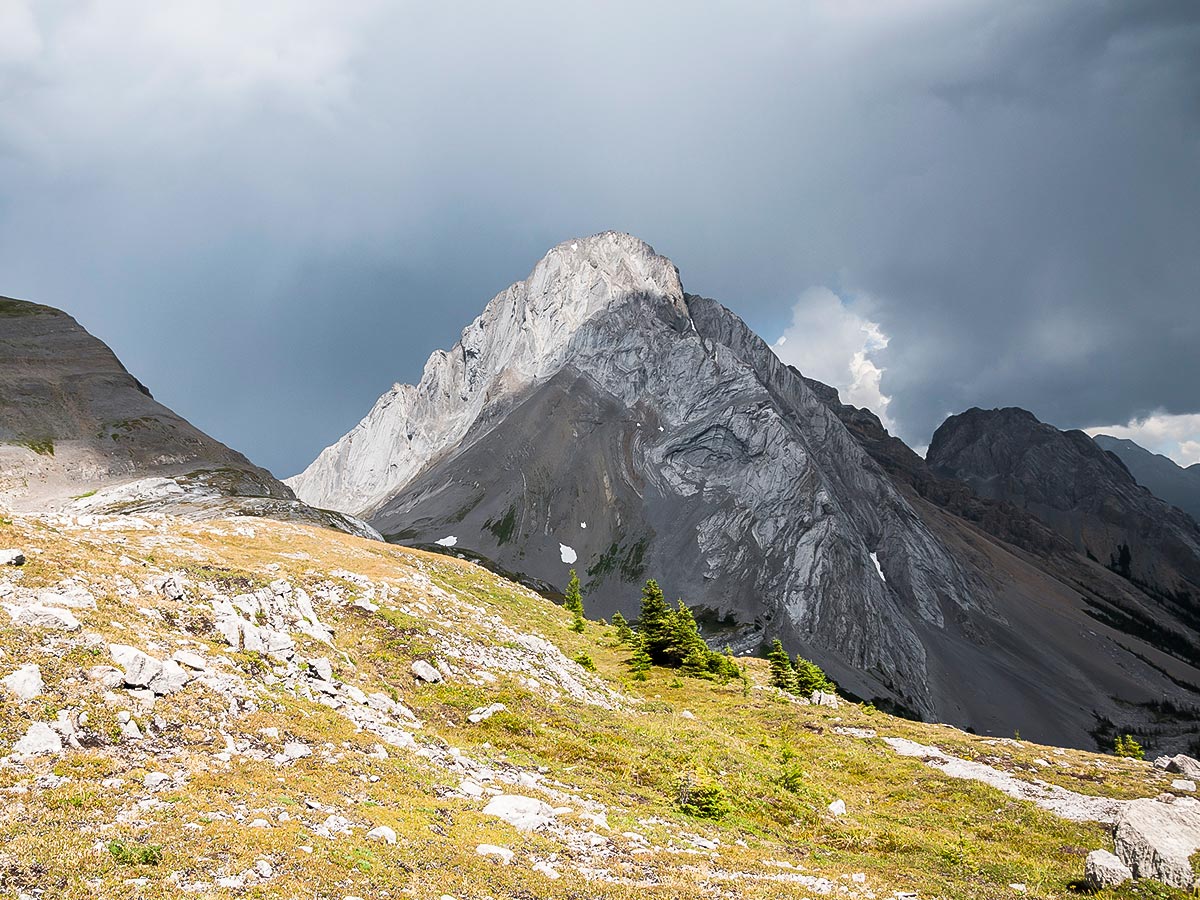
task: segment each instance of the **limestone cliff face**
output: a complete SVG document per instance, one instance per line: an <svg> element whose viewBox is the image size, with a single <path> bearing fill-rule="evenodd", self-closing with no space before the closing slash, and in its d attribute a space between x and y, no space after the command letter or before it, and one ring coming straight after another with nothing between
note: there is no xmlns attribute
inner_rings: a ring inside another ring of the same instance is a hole
<svg viewBox="0 0 1200 900"><path fill-rule="evenodd" d="M365 515L405 485L434 457L456 444L485 413L492 413L562 368L569 341L582 324L631 296L654 295L681 317L687 317L681 284L675 266L641 241L627 234L608 233L591 238L566 242L552 249L524 282L516 283L490 301L482 314L463 331L460 342L449 351L437 351L429 358L419 385L395 385L354 429L322 453L305 471L286 481L306 503Z"/></svg>
<svg viewBox="0 0 1200 900"><path fill-rule="evenodd" d="M922 714L999 732L1021 731L1079 743L1095 717L1115 711L1115 695L1138 700L1174 690L1171 680L1124 651L1133 669L1108 679L1098 659L1112 650L1111 638L1083 614L1077 592L999 544L979 545L979 536L951 512L934 510L881 466L816 385L782 363L733 313L711 300L685 294L674 266L636 238L611 233L558 245L525 280L496 297L453 350L433 354L418 387L398 387L382 398L368 417L291 482L303 499L363 514L392 541L444 545L549 589L563 586L571 566L583 577L591 615L636 614L640 582L650 576L701 611L701 622L714 642L749 650L778 634L792 650L816 658L846 689Z"/></svg>

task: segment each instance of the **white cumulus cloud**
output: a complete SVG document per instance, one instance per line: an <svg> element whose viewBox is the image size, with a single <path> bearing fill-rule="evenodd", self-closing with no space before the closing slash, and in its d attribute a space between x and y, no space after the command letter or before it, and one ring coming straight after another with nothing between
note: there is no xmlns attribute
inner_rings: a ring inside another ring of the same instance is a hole
<svg viewBox="0 0 1200 900"><path fill-rule="evenodd" d="M1200 462L1200 414L1170 414L1160 410L1142 418L1136 418L1122 425L1095 426L1084 429L1090 435L1106 434L1119 438L1131 440L1145 448L1173 459L1178 464L1185 467Z"/></svg>
<svg viewBox="0 0 1200 900"><path fill-rule="evenodd" d="M851 304L826 286L813 286L802 292L792 309L792 322L772 347L782 361L796 367L806 376L836 387L843 402L872 410L889 430L895 429L886 411L891 399L881 391L881 380L884 370L873 356L888 346L889 339L877 324L855 310Z"/></svg>

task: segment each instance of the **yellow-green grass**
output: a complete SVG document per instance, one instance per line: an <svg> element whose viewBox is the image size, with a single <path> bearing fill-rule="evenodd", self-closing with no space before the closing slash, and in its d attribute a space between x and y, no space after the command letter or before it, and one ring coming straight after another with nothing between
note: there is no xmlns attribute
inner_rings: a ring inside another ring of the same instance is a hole
<svg viewBox="0 0 1200 900"><path fill-rule="evenodd" d="M609 836L619 851L610 874L657 886L587 881L563 861L556 882L530 870L528 855L566 854L546 835L526 835L481 814L482 803L446 794L459 777L394 747L386 760L366 755L376 741L324 706L276 690L259 710L236 720L236 734L268 749L294 738L312 745L315 754L284 767L235 755L227 768L211 762L223 746L210 727L222 703L198 685L158 702L154 711L178 727L170 760L134 761L127 744L108 744L31 765L72 779L59 788L32 789L27 771L0 770L0 787L9 788L0 824L10 883L64 897L134 896L128 879L147 879L135 896L177 896L178 883L240 873L264 857L275 874L240 897L372 897L700 897L699 881L726 872L780 876L779 861L834 880L862 872L878 897L898 889L945 899L1011 897L1018 882L1036 897L1071 897L1088 849L1113 846L1101 825L1070 823L981 784L951 779L916 759L899 757L881 741L837 734L835 725L874 729L1086 793L1117 797L1154 796L1170 780L1147 763L979 737L941 726L910 722L852 703L834 710L791 703L767 687L764 661L744 659L753 690L686 678L655 668L647 681L632 680L613 629L592 621L577 635L566 611L465 562L308 528L253 521L254 537L236 536L231 523L169 524L165 546L152 531L66 532L36 521L0 525L0 546L21 546L29 557L21 583L40 587L77 573L95 587L99 609L78 611L86 631L139 647L146 632L168 650L182 637L232 659L248 678L270 661L233 653L204 629L202 611L143 593L133 601L121 600L111 582L118 574L139 583L153 571L183 570L191 580L228 582L232 594L280 577L310 588L339 567L395 587L399 602L436 606L437 624L393 609L318 608L321 618L335 628L337 652L309 641L299 652L330 657L339 679L397 697L425 723L417 740L454 746L481 762L547 769L546 777L608 808ZM459 630L483 642L496 639L489 626L465 609L437 601L405 578L417 566L440 586L516 629L548 637L569 658L584 649L609 687L627 698L616 711L547 697L506 676L482 687L457 680L417 688L408 671L413 658L436 659L439 643L428 627ZM71 648L61 635L31 633L0 626L3 665L38 662L48 694L28 704L0 704L0 746L8 747L33 720L51 720L60 708L86 709L96 732L116 735L116 713L80 675L87 666L110 662L105 653ZM310 798L363 825L387 824L400 836L395 847L365 840L365 827L335 839L316 836L301 821L325 818L303 808ZM682 779L721 786L730 810L719 822L687 816L676 804ZM191 773L185 784L153 795L165 805L137 813L149 826L120 825L117 813L143 796L146 768ZM622 832L639 832L657 847L693 850L684 834L720 839L719 856L662 851L635 856ZM722 887L746 898L808 897L802 885L744 879ZM128 848L162 847L162 862L153 866L122 861L106 847L113 840ZM474 853L481 842L508 846L520 854L512 867L493 864ZM1178 897L1183 894L1144 883L1111 896ZM509 709L477 725L466 722L470 710L498 701ZM826 808L835 798L846 801L847 815L834 818ZM246 826L260 815L275 824L267 830ZM143 616L145 606L159 608L167 623ZM126 779L121 789L99 787L109 776ZM245 808L244 822L213 816Z"/></svg>

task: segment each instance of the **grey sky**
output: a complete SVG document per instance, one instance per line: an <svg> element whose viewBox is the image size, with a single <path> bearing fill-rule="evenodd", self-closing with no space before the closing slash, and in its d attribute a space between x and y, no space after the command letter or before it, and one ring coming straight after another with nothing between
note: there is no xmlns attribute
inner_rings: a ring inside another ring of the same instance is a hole
<svg viewBox="0 0 1200 900"><path fill-rule="evenodd" d="M1200 3L1190 2L948 2L472 4L207 0L203 3L0 0L0 293L64 307L109 344L162 401L280 475L292 474L357 421L392 382L416 379L430 350L449 346L490 297L526 273L550 245L611 227L635 232L679 264L687 289L723 300L771 341L788 331L790 354L828 343L795 305L817 296L878 331L865 353L899 434L921 446L945 414L968 406L1022 405L1062 427L1122 423L1138 415L1200 413Z"/></svg>

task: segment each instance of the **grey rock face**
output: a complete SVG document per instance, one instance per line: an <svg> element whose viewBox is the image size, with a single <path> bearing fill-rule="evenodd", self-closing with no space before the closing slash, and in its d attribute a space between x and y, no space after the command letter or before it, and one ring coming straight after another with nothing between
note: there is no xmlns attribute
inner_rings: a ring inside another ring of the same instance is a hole
<svg viewBox="0 0 1200 900"><path fill-rule="evenodd" d="M488 407L514 398L524 389L556 372L562 366L573 331L624 297L641 294L664 296L683 315L682 292L675 267L637 238L611 232L590 239L566 242L552 249L528 278L495 297L449 352L437 351L430 357L418 386L395 385L354 429L323 453L302 473L286 481L306 503L364 516L411 480L432 458L458 443Z"/></svg>
<svg viewBox="0 0 1200 900"><path fill-rule="evenodd" d="M1180 800L1169 804L1151 800L1136 800L1127 804L1116 823L1115 840L1117 854L1137 878L1151 878L1180 889L1191 889L1196 877L1188 858L1200 848L1200 802Z"/></svg>
<svg viewBox="0 0 1200 900"><path fill-rule="evenodd" d="M552 583L564 580L568 549L588 571L588 591L598 613L636 612L638 580L651 573L713 617L735 622L734 643L751 648L768 634L784 633L796 649L820 648L822 663L852 688L932 715L924 647L916 629L942 627L945 616L987 607L963 571L825 406L736 317L712 301L684 295L676 270L647 246L625 236L603 235L557 247L525 282L500 295L449 356L466 360L462 383L479 385L488 397L461 439L371 515L380 531L432 543L459 529L471 535L466 545L506 567ZM487 322L526 322L523 334L554 336L545 358L510 374L500 334L490 334ZM415 416L404 423L405 432L428 433L436 424ZM352 434L354 447L366 446L370 418ZM520 297L521 313L498 317L497 308L509 309Z"/></svg>
<svg viewBox="0 0 1200 900"><path fill-rule="evenodd" d="M844 689L924 715L1004 733L1016 728L1050 742L1089 743L1094 717L1083 695L1105 715L1116 711L1111 685L1140 700L1179 691L1173 683L1101 635L1090 648L1078 646L1091 627L1072 584L1053 580L1000 544L981 547L977 532L950 514L934 509L885 471L810 381L782 363L737 317L714 301L685 294L674 266L628 235L603 234L552 249L527 280L496 296L452 351L434 353L417 388L394 388L359 425L292 482L304 499L364 514L388 539L462 553L541 589L562 588L572 565L582 575L590 615L636 614L641 583L650 576L698 610L701 625L713 642L749 651L778 634L790 650L817 660ZM1066 553L1071 547L1044 527L1040 538ZM1114 651L1123 657L1118 674L1102 659Z"/></svg>
<svg viewBox="0 0 1200 900"><path fill-rule="evenodd" d="M1085 879L1094 890L1103 890L1119 886L1133 877L1132 871L1120 858L1105 850L1093 850L1087 856L1085 862Z"/></svg>

